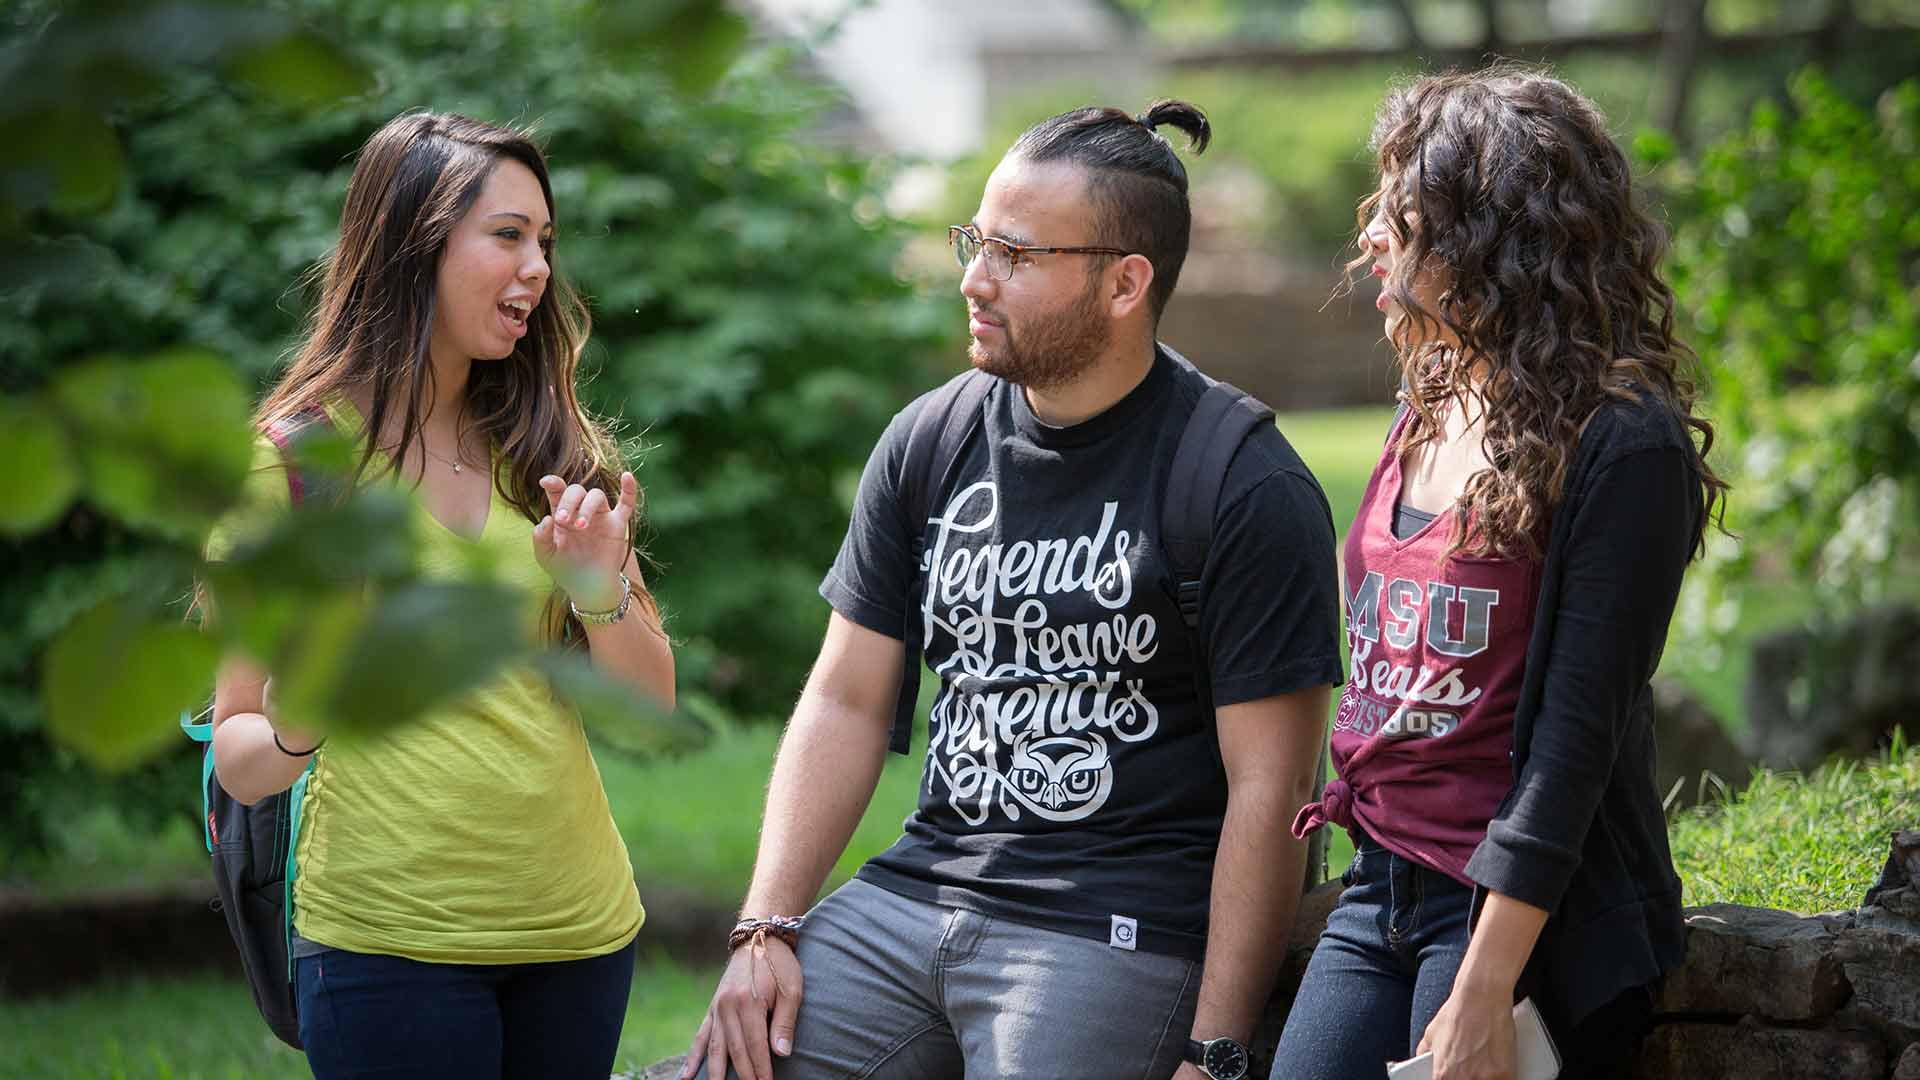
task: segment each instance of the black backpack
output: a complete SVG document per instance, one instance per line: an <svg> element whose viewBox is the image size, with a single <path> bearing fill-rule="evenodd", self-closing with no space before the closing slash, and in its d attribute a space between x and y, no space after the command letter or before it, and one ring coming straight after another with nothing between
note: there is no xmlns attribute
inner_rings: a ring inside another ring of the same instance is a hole
<svg viewBox="0 0 1920 1080"><path fill-rule="evenodd" d="M205 841L211 857L217 898L213 903L223 914L257 1007L274 1035L293 1048L302 1049L293 983L292 936L292 887L296 872L294 849L311 764L287 791L268 796L248 807L223 789L214 771L210 704L200 715L182 714L181 725L188 736L204 745L201 784ZM295 467L295 447L303 437L326 428L326 414L314 408L266 432L283 454L292 504L298 505L312 494L309 483Z"/></svg>
<svg viewBox="0 0 1920 1080"><path fill-rule="evenodd" d="M1161 516L1162 547L1174 584L1175 597L1192 645L1198 700L1203 713L1211 711L1211 687L1204 640L1200 633L1201 581L1220 496L1231 462L1248 436L1274 419L1273 409L1236 386L1201 375L1209 383L1184 427L1170 466ZM985 398L996 379L973 368L936 390L917 415L908 436L897 495L907 520L922 527L913 537L908 609L904 623L905 660L888 749L903 756L909 752L922 664L922 620L912 598L920 593L924 524L937 495L951 488L958 463L982 422ZM1305 883L1309 889L1325 879L1326 831L1318 829L1309 839ZM1197 372L1186 359L1163 343L1156 346L1177 364ZM1317 771L1316 792L1326 784L1324 751Z"/></svg>

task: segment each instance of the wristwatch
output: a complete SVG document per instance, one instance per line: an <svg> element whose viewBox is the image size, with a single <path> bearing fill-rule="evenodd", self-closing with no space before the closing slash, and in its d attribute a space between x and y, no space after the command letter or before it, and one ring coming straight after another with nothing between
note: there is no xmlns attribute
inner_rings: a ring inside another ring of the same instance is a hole
<svg viewBox="0 0 1920 1080"><path fill-rule="evenodd" d="M1246 1076L1249 1066L1249 1056L1245 1047L1232 1038L1218 1037L1205 1042L1189 1039L1185 1056L1185 1060L1196 1065L1214 1080L1241 1080Z"/></svg>

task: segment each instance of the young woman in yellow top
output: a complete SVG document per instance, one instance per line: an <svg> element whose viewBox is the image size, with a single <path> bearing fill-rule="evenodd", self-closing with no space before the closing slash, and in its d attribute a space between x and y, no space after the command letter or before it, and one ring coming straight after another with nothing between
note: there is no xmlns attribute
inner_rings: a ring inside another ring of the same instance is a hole
<svg viewBox="0 0 1920 1080"><path fill-rule="evenodd" d="M301 1036L316 1076L605 1077L610 1073L633 972L633 941L645 914L579 719L534 672L516 669L388 734L325 742L276 720L269 671L236 654L220 670L213 713L215 769L226 790L247 803L287 789L312 761L296 848L294 947ZM255 418L268 433L303 415L359 440L357 483L395 482L412 491L426 572L453 575L478 545L529 598L524 615L528 634L584 642L594 666L671 708L674 660L630 542L639 491L607 435L578 405L573 377L588 325L582 302L553 269L553 198L543 155L523 134L462 117L414 111L385 124L363 147L347 192L339 236L304 345ZM251 483L256 502L288 501L288 481L279 451L263 438ZM216 559L239 527L218 529L210 547Z"/></svg>

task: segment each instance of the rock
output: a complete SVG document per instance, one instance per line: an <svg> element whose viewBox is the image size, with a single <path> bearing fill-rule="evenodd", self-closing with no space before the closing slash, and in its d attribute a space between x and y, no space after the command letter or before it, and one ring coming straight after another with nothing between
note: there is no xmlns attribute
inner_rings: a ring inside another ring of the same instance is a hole
<svg viewBox="0 0 1920 1080"><path fill-rule="evenodd" d="M1855 1008L1903 1036L1902 1043L1920 1038L1920 938L1910 933L1878 928L1855 928L1838 933L1833 952L1853 990Z"/></svg>
<svg viewBox="0 0 1920 1080"><path fill-rule="evenodd" d="M1920 1042L1906 1047L1897 1062L1891 1080L1920 1080Z"/></svg>
<svg viewBox="0 0 1920 1080"><path fill-rule="evenodd" d="M1900 931L1911 934L1920 934L1920 830L1903 830L1893 833L1889 857L1877 881L1865 894L1858 925Z"/></svg>
<svg viewBox="0 0 1920 1080"><path fill-rule="evenodd" d="M1720 904L1688 910L1688 954L1686 964L1667 977L1657 1009L1660 1013L1741 1015L1754 1014L1777 1020L1803 1022L1825 1018L1846 1002L1851 991L1840 961L1834 954L1834 929L1852 926L1850 917L1805 918L1783 911Z"/></svg>
<svg viewBox="0 0 1920 1080"><path fill-rule="evenodd" d="M1766 764L1778 768L1811 768L1834 753L1869 754L1896 728L1908 724L1907 733L1920 741L1920 726L1910 719L1920 713L1920 683L1910 677L1920 665L1920 606L1890 605L1865 610L1850 618L1816 630L1792 628L1760 637L1753 645L1750 671L1744 693L1751 750Z"/></svg>
<svg viewBox="0 0 1920 1080"><path fill-rule="evenodd" d="M1729 793L1745 786L1751 775L1752 763L1725 732L1717 717L1689 690L1676 680L1657 678L1652 682L1655 718L1656 760L1656 784L1662 796L1674 791L1674 806L1688 806L1702 801L1718 789L1704 775L1717 777Z"/></svg>
<svg viewBox="0 0 1920 1080"><path fill-rule="evenodd" d="M1920 888L1920 830L1899 830L1892 834L1888 859L1874 885L1870 887L1863 902L1864 907L1883 903L1883 897L1895 891Z"/></svg>
<svg viewBox="0 0 1920 1080"><path fill-rule="evenodd" d="M1644 1044L1634 1074L1642 1080L1753 1080L1757 1078L1819 1078L1823 1080L1883 1080L1887 1074L1887 1054L1879 1040L1865 1033L1815 1030L1766 1028L1748 1020L1738 1024L1668 1023L1656 1027Z"/></svg>

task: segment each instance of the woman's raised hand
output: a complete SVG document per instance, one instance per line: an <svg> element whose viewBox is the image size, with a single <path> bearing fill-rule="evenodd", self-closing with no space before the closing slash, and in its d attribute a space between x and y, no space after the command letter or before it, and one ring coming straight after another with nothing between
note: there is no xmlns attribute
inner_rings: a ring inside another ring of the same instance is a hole
<svg viewBox="0 0 1920 1080"><path fill-rule="evenodd" d="M580 609L587 611L611 611L621 600L619 576L631 555L630 529L637 502L637 483L632 472L621 473L618 503L610 508L604 491L570 483L556 475L546 475L539 484L548 497L550 513L532 529L535 560Z"/></svg>

